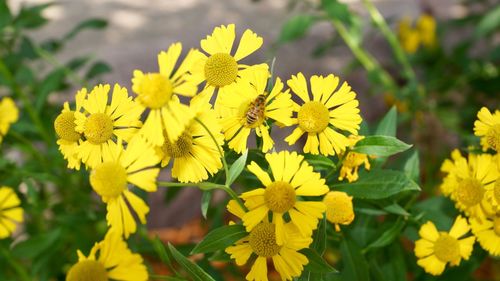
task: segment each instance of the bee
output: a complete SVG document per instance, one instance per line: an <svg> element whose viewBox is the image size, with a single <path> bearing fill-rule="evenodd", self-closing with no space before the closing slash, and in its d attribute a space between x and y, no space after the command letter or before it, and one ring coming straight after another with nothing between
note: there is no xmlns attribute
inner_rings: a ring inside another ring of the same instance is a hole
<svg viewBox="0 0 500 281"><path fill-rule="evenodd" d="M266 101L266 96L263 94L259 95L258 95L254 101L250 103L249 107L246 113L246 125L251 126L253 125L264 118L265 107Z"/></svg>

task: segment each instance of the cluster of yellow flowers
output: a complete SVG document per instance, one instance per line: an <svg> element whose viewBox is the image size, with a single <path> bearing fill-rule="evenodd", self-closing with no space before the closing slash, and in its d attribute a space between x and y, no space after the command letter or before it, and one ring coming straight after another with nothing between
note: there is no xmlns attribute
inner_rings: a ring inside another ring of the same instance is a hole
<svg viewBox="0 0 500 281"><path fill-rule="evenodd" d="M422 238L416 242L415 253L418 259L418 264L424 268L426 272L435 275L440 275L448 262L452 266L458 265L463 257L466 261L471 254L474 243L476 239L484 250L495 256L500 256L500 153L500 111L491 112L484 106L478 113L474 126L474 133L481 138L480 142L483 150L481 154L469 153L468 158L464 157L459 150L454 150L451 155L451 159L445 160L440 170L447 174L440 188L443 194L453 200L457 209L464 213L468 220L459 215L449 233L445 232L438 232L434 224L429 221L421 227L419 233ZM474 235L463 239L458 239L467 234L471 230Z"/></svg>
<svg viewBox="0 0 500 281"><path fill-rule="evenodd" d="M407 53L412 54L416 52L421 45L429 49L435 48L437 44L436 29L436 22L433 16L426 14L422 14L418 19L416 23L416 27L412 27L412 22L410 18L403 18L398 24L398 35L400 43L402 47Z"/></svg>
<svg viewBox="0 0 500 281"><path fill-rule="evenodd" d="M358 134L361 118L356 95L348 84L332 74L325 77L314 75L308 81L301 72L293 76L284 84L281 79L272 77L267 64L246 65L239 62L260 48L264 40L249 29L244 31L235 52L233 48L236 35L234 24L214 28L213 33L200 42L201 50L190 49L181 61L182 43L176 43L158 54L159 72L147 73L135 69L131 86L136 98L129 95L126 88L115 85L110 95L110 85L98 85L89 92L84 88L76 93L76 106L73 111L67 102L54 124L60 150L68 162L68 168L79 169L83 165L90 170L90 185L107 205L107 220L110 230L105 239L94 247L87 258L79 252L79 261L68 273L68 281L81 280L77 276L92 271L96 280L105 275L118 280L147 280L147 273L141 258L128 250L122 240L137 230L135 215L144 225L149 208L146 203L129 189L129 184L149 192L156 192L160 167L166 167L172 161L171 176L182 183L197 183L208 179L223 167L223 144L238 153L242 153L247 149L249 136L254 133L260 140L260 151L269 152L275 143L271 136L271 126L274 122L278 127L294 126L294 131L284 140L291 146L303 135L308 135L302 151L309 154L340 155L345 159L340 179L356 180L359 165L370 166L366 155L345 151L359 140ZM265 154L271 173L267 172L253 161L246 167L262 182L262 187L241 194L244 206L233 200L228 203L228 211L240 217L249 235L226 250L238 265L244 264L253 253L258 257L247 276L247 280L267 280L267 258L272 258L276 269L284 279L289 280L300 275L308 259L298 251L309 246L313 231L324 214L339 230L339 224L350 224L354 218L352 198L341 192L331 192L319 174L296 152L283 151ZM325 195L324 202L305 200L304 196L313 198ZM122 270L126 264L128 272L125 276Z"/></svg>

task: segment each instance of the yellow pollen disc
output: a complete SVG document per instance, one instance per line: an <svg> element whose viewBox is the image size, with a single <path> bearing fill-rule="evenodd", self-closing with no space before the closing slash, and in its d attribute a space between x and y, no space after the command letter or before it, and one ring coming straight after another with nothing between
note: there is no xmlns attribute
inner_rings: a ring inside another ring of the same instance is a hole
<svg viewBox="0 0 500 281"><path fill-rule="evenodd" d="M58 115L54 122L54 126L56 133L58 137L64 140L75 142L80 139L80 134L75 131L75 126L76 128L74 113L73 111L68 111L62 113Z"/></svg>
<svg viewBox="0 0 500 281"><path fill-rule="evenodd" d="M489 146L495 150L498 151L500 150L500 124L495 124L489 129L486 135L486 139Z"/></svg>
<svg viewBox="0 0 500 281"><path fill-rule="evenodd" d="M275 225L270 223L260 223L259 225L255 226L252 230L249 235L249 243L254 253L262 257L272 257L278 254L282 246L277 245L276 240L275 229Z"/></svg>
<svg viewBox="0 0 500 281"><path fill-rule="evenodd" d="M238 72L238 65L235 59L231 55L224 53L217 53L210 56L206 61L204 70L206 79L209 85L217 87L222 87L228 85L232 83L236 80Z"/></svg>
<svg viewBox="0 0 500 281"><path fill-rule="evenodd" d="M500 216L497 215L494 219L493 224L493 229L496 235L500 237Z"/></svg>
<svg viewBox="0 0 500 281"><path fill-rule="evenodd" d="M157 109L162 107L171 99L173 92L173 86L170 80L165 76L158 73L147 73L143 78L144 80L140 83L140 88L137 92L139 102L146 107L153 109Z"/></svg>
<svg viewBox="0 0 500 281"><path fill-rule="evenodd" d="M449 262L456 261L460 259L460 246L458 240L446 233L440 233L440 237L436 241L434 245L434 252L437 258L444 262Z"/></svg>
<svg viewBox="0 0 500 281"><path fill-rule="evenodd" d="M167 137L165 137L165 141L162 147L164 153L173 158L178 158L183 157L187 155L191 152L193 144L193 140L191 135L185 132L173 143L170 143Z"/></svg>
<svg viewBox="0 0 500 281"><path fill-rule="evenodd" d="M468 207L473 206L480 203L483 198L484 193L484 189L481 184L478 180L471 178L463 179L459 184L455 191L457 196L458 201Z"/></svg>
<svg viewBox="0 0 500 281"><path fill-rule="evenodd" d="M66 281L108 281L107 271L104 266L100 263L94 260L83 260L72 266L67 274Z"/></svg>
<svg viewBox="0 0 500 281"><path fill-rule="evenodd" d="M94 113L89 116L86 121L84 127L84 134L88 141L93 144L101 144L107 141L112 138L113 132L113 122L109 116L103 113Z"/></svg>
<svg viewBox="0 0 500 281"><path fill-rule="evenodd" d="M354 218L354 214L352 201L352 197L348 196L345 192L333 191L326 194L323 200L326 206L326 216L328 220L332 223L337 224L348 224L352 222Z"/></svg>
<svg viewBox="0 0 500 281"><path fill-rule="evenodd" d="M271 211L279 213L283 213L288 211L294 206L296 201L296 197L295 190L291 184L281 181L277 181L279 182L274 182L267 186L265 191L264 198L267 206Z"/></svg>
<svg viewBox="0 0 500 281"><path fill-rule="evenodd" d="M96 167L91 173L90 178L90 182L93 189L101 196L107 198L115 198L119 196L125 189L127 184L127 176L126 169L116 162L106 162L98 165Z"/></svg>
<svg viewBox="0 0 500 281"><path fill-rule="evenodd" d="M325 105L320 102L316 101L311 101L304 104L299 110L297 119L299 127L303 130L309 133L317 133L321 132L328 126L329 122L329 112Z"/></svg>

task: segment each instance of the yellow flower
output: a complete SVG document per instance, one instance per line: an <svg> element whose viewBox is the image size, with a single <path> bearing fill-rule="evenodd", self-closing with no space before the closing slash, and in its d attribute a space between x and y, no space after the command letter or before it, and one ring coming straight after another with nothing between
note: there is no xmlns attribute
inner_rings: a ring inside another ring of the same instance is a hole
<svg viewBox="0 0 500 281"><path fill-rule="evenodd" d="M420 34L418 30L413 28L411 23L411 19L404 17L398 24L398 36L400 43L402 47L407 53L412 54L416 52L419 46L421 38L420 39Z"/></svg>
<svg viewBox="0 0 500 281"><path fill-rule="evenodd" d="M174 43L168 48L167 52L162 51L158 56L159 73L144 73L139 70L134 70L132 81L132 89L137 95L136 101L145 109L149 109L148 115L139 133L145 137L147 141L157 146L161 146L164 141L164 136L163 131L167 130L169 141L174 142L181 135L185 128L191 121L195 115L186 105L176 102L177 95L191 97L195 95L197 91L197 84L186 82L187 73L191 70L192 64L201 53L197 50L191 49L186 56L178 68L174 70L182 51L182 47L181 43Z"/></svg>
<svg viewBox="0 0 500 281"><path fill-rule="evenodd" d="M128 183L132 184L148 192L153 192L157 190L156 179L159 173L159 168L153 168L160 160L156 154L154 148L138 135L131 139L124 151L121 141L116 144L111 144L106 154L103 154L103 163L99 164L91 171L90 178L90 183L95 192L101 196L103 202L107 203L107 223L119 233L127 237L136 231L136 223L134 217L129 209L129 205L131 207L143 225L146 221L145 217L149 210L147 204L139 197L133 193L128 188Z"/></svg>
<svg viewBox="0 0 500 281"><path fill-rule="evenodd" d="M253 161L247 166L248 170L254 174L266 188L259 188L242 194L241 196L245 201L245 205L250 211L243 216L243 222L247 230L250 231L261 222L265 220L271 212L272 221L276 226L276 240L279 245L283 245L284 241L284 232L285 216L289 217L291 222L297 226L302 235L306 237L312 235L312 231L317 227L318 219L323 217L325 206L323 202L306 201L300 200L300 196L321 196L328 192L329 188L325 184L325 180L321 178L319 173L313 172L313 168L305 161L303 156L299 155L295 152L281 151L282 152L266 154L266 160L268 161L272 174L273 179Z"/></svg>
<svg viewBox="0 0 500 281"><path fill-rule="evenodd" d="M437 43L436 36L436 21L434 17L429 14L423 14L418 18L417 22L416 27L418 31L422 45L430 49L435 47Z"/></svg>
<svg viewBox="0 0 500 281"><path fill-rule="evenodd" d="M469 154L468 160L462 156L458 150L452 151L452 160L446 159L443 164L440 170L448 174L441 185L440 188L444 195L450 197L455 203L457 208L463 211L469 216L475 216L484 217L484 212L482 206L486 200L485 193L486 191L494 188L495 182L500 176L497 166L491 155L485 154L479 155Z"/></svg>
<svg viewBox="0 0 500 281"><path fill-rule="evenodd" d="M245 30L241 38L238 46L234 54L232 54L233 44L236 36L234 23L226 26L222 25L213 30L212 35L208 35L205 39L201 40L200 44L202 49L206 54L201 54L193 65L192 72L188 79L192 84L197 85L206 80L205 89L196 97L206 100L210 100L216 88L219 94L227 90L226 86L233 84L241 77L246 75L254 71L254 67L250 67L246 65L240 64L238 62L259 49L263 43L263 39L249 29ZM215 104L215 108L218 109L218 98ZM262 65L258 65L257 67L262 67Z"/></svg>
<svg viewBox="0 0 500 281"><path fill-rule="evenodd" d="M222 145L224 142L224 137L221 132L221 127L214 111L208 103L200 103L200 105L194 105L199 102L193 101L191 107L203 107L194 111L199 111L198 118L208 129L212 134L217 142L216 145L208 132L201 124L194 120L189 124L181 135L175 142L170 142L166 137L163 145L156 149L158 156L162 159L161 166L164 167L168 165L170 161L173 161L172 174L172 178L177 178L179 182L191 182L196 183L208 179L208 174L212 175L216 173L222 166L219 150L220 148L222 152Z"/></svg>
<svg viewBox="0 0 500 281"><path fill-rule="evenodd" d="M251 280L268 281L268 276L267 259L271 258L275 269L280 275L282 280L290 280L301 275L304 266L309 262L306 256L297 251L308 247L312 242L312 238L302 236L298 228L293 223L286 223L283 225L284 237L283 243L279 245L276 240L276 234L277 225L266 220L261 222L252 229L247 236L236 242L235 246L230 246L225 250L235 261L237 265L241 266L245 264L251 256L256 257L250 271L246 276L246 280ZM233 200L228 203L228 208L232 213L241 218L246 214L236 202Z"/></svg>
<svg viewBox="0 0 500 281"><path fill-rule="evenodd" d="M14 232L16 228L16 224L23 221L23 210L20 206L20 200L12 188L4 186L0 187L0 239L8 237Z"/></svg>
<svg viewBox="0 0 500 281"><path fill-rule="evenodd" d="M349 144L349 139L338 131L342 130L347 131L354 135L358 135L359 125L362 121L358 107L359 103L356 99L356 94L345 81L337 91L336 89L339 84L339 78L331 74L326 77L313 75L310 79L310 86L313 98L311 101L306 79L301 72L286 82L293 92L304 102L301 106L294 104L294 110L298 115L293 119L293 123L298 125L294 131L285 139L291 146L305 133L307 133L307 140L303 150L305 153L329 155L340 154Z"/></svg>
<svg viewBox="0 0 500 281"><path fill-rule="evenodd" d="M75 99L75 111L71 110L68 102L65 102L61 113L57 117L54 122L54 128L58 137L57 144L59 145L59 149L63 155L64 159L68 160L68 168L79 170L81 165L81 158L79 155L79 142L83 140L83 135L76 131L75 112L81 112L82 107L88 91L84 88L77 92Z"/></svg>
<svg viewBox="0 0 500 281"><path fill-rule="evenodd" d="M489 186L485 188L485 197L489 204L490 204L493 211L500 212L500 177L496 180L494 185L489 185Z"/></svg>
<svg viewBox="0 0 500 281"><path fill-rule="evenodd" d="M472 217L470 219L471 228L473 233L476 237L481 247L487 251L492 255L496 256L500 256L500 216L497 212L497 214L493 214L485 218L481 219L476 218Z"/></svg>
<svg viewBox="0 0 500 281"><path fill-rule="evenodd" d="M111 279L118 281L144 281L148 280L148 272L141 256L131 252L126 243L117 232L109 230L103 241L95 244L87 257L83 253L78 250L78 262L71 267L66 277L66 281L106 281Z"/></svg>
<svg viewBox="0 0 500 281"><path fill-rule="evenodd" d="M338 224L347 225L351 224L355 217L352 201L352 197L347 195L347 193L343 192L335 191L331 191L325 195L323 201L326 206L326 216L327 220L334 224L337 232L341 230Z"/></svg>
<svg viewBox="0 0 500 281"><path fill-rule="evenodd" d="M358 172L359 167L364 164L365 169L368 170L370 169L370 163L368 157L368 155L351 151L343 158L343 159L339 177L338 179L341 181L345 178L350 182L356 181L359 177ZM351 148L360 140L364 138L363 136L350 135L349 138Z"/></svg>
<svg viewBox="0 0 500 281"><path fill-rule="evenodd" d="M134 135L142 124L139 118L143 111L141 107L136 104L128 94L126 89L117 84L114 86L110 104L108 104L108 93L110 89L110 84L96 86L87 96L82 105L84 112L76 111L74 113L76 127L75 130L84 136L85 140L80 142L78 149L82 162L91 168L95 167L102 162L104 155L108 153L114 143L114 138L121 138L127 141Z"/></svg>
<svg viewBox="0 0 500 281"><path fill-rule="evenodd" d="M4 97L0 102L0 143L2 142L3 138L7 133L9 129L11 124L16 122L18 120L19 114L18 108L16 106L13 100L9 97Z"/></svg>
<svg viewBox="0 0 500 281"><path fill-rule="evenodd" d="M481 144L485 152L489 148L490 148L500 153L500 111L496 109L493 115L486 107L482 107L477 115L478 119L474 124L474 135L481 137Z"/></svg>
<svg viewBox="0 0 500 281"><path fill-rule="evenodd" d="M417 240L415 244L415 254L418 259L417 264L423 268L428 273L434 275L441 275L445 268L448 262L451 266L458 266L462 258L468 260L472 252L475 236L459 239L469 232L470 228L465 218L458 216L449 232L438 232L434 224L430 221L421 226L419 233L421 239Z"/></svg>
<svg viewBox="0 0 500 281"><path fill-rule="evenodd" d="M274 142L270 136L269 127L267 121L271 119L281 124L287 125L291 124L292 107L293 103L287 89L284 93L283 90L283 84L278 77L271 92L267 94L266 90L269 74L267 67L256 70L243 78L228 91L219 93L218 99L220 106L220 111L223 129L229 147L239 153L242 153L247 147L247 141L252 129L263 141L262 151L266 152L274 146Z"/></svg>

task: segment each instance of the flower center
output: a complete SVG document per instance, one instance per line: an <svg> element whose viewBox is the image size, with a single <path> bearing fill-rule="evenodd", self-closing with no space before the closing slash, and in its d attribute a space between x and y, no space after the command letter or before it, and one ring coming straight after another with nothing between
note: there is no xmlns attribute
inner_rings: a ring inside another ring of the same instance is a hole
<svg viewBox="0 0 500 281"><path fill-rule="evenodd" d="M104 266L100 263L94 260L84 260L77 263L71 267L66 278L66 281L108 281L107 271Z"/></svg>
<svg viewBox="0 0 500 281"><path fill-rule="evenodd" d="M170 157L174 158L178 158L183 157L187 155L191 152L193 144L192 142L193 140L191 135L185 132L173 143L170 143L167 137L165 137L165 141L162 147L163 151Z"/></svg>
<svg viewBox="0 0 500 281"><path fill-rule="evenodd" d="M171 99L173 92L173 86L169 79L165 76L158 73L148 73L144 75L144 80L140 83L140 87L137 91L138 97L137 97L140 103L145 106L152 109L157 109L162 107Z"/></svg>
<svg viewBox="0 0 500 281"><path fill-rule="evenodd" d="M127 183L127 176L126 169L116 162L105 162L96 166L94 170L92 170L90 177L90 182L93 189L101 196L105 198L116 198L123 192L126 187Z"/></svg>
<svg viewBox="0 0 500 281"><path fill-rule="evenodd" d="M301 129L309 133L317 133L321 132L328 126L329 122L329 112L327 108L321 103L317 101L311 101L304 104L300 109L298 113L298 124Z"/></svg>
<svg viewBox="0 0 500 281"><path fill-rule="evenodd" d="M456 194L459 201L467 207L475 205L481 202L484 194L484 190L480 182L475 179L469 178L467 179L463 179L459 184L456 190Z"/></svg>
<svg viewBox="0 0 500 281"><path fill-rule="evenodd" d="M493 229L496 235L500 237L500 216L497 215L494 219L493 224Z"/></svg>
<svg viewBox="0 0 500 281"><path fill-rule="evenodd" d="M453 237L446 233L441 233L439 238L436 241L434 245L434 252L438 259L439 259L443 262L451 262L460 259L460 252L459 243L457 239Z"/></svg>
<svg viewBox="0 0 500 281"><path fill-rule="evenodd" d="M88 141L93 144L101 144L107 141L112 138L113 132L113 122L109 116L103 113L94 113L89 116L86 121L84 127L84 134Z"/></svg>
<svg viewBox="0 0 500 281"><path fill-rule="evenodd" d="M271 211L279 213L284 213L290 209L294 206L296 201L296 197L295 190L291 184L281 181L277 181L279 182L274 182L267 187L265 191L264 197L266 204Z"/></svg>
<svg viewBox="0 0 500 281"><path fill-rule="evenodd" d="M252 249L258 256L265 257L270 257L274 256L280 252L281 246L277 245L275 235L275 225L270 223L266 223L264 222L254 227L250 233L249 238L249 243Z"/></svg>
<svg viewBox="0 0 500 281"><path fill-rule="evenodd" d="M333 223L344 224L349 224L354 218L354 214L352 201L352 197L350 197L344 192L332 191L325 196L323 201L326 206L326 216L329 221Z"/></svg>
<svg viewBox="0 0 500 281"><path fill-rule="evenodd" d="M489 129L486 135L486 139L489 146L495 150L498 151L500 150L500 124L495 124Z"/></svg>
<svg viewBox="0 0 500 281"><path fill-rule="evenodd" d="M204 70L206 79L209 85L217 87L222 87L228 85L232 83L236 80L238 72L238 65L235 59L231 55L224 53L217 53L212 55L207 59Z"/></svg>
<svg viewBox="0 0 500 281"><path fill-rule="evenodd" d="M62 113L58 115L54 122L54 126L56 133L58 137L64 140L75 142L80 139L80 134L75 131L75 126L76 128L74 113L73 111L68 111Z"/></svg>

